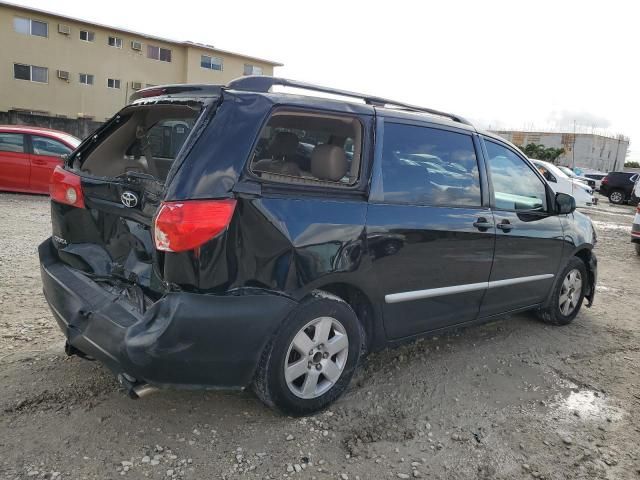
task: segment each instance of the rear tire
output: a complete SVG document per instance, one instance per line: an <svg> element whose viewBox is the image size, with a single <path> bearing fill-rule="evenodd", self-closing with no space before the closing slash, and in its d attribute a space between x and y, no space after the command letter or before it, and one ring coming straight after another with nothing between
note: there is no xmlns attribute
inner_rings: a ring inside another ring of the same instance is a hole
<svg viewBox="0 0 640 480"><path fill-rule="evenodd" d="M639 255L640 257L640 245L639 243L635 243L635 248L637 255Z"/></svg>
<svg viewBox="0 0 640 480"><path fill-rule="evenodd" d="M584 297L588 280L588 275L584 262L580 259L576 257L572 257L560 275L551 295L548 305L538 311L538 317L545 322L554 325L566 325L572 322L580 310Z"/></svg>
<svg viewBox="0 0 640 480"><path fill-rule="evenodd" d="M624 203L624 195L622 191L620 190L612 190L609 195L609 202L617 205Z"/></svg>
<svg viewBox="0 0 640 480"><path fill-rule="evenodd" d="M253 383L254 392L265 404L276 407L284 413L291 415L307 415L327 407L345 391L363 354L365 337L363 329L355 313L348 304L338 297L322 291L315 291L303 300L289 315L278 332L267 346L260 360Z"/></svg>

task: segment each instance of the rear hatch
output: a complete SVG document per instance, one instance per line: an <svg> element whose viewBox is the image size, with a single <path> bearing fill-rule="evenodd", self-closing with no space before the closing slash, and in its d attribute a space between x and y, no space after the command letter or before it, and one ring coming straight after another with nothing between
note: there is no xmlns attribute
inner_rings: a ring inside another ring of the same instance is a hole
<svg viewBox="0 0 640 480"><path fill-rule="evenodd" d="M52 238L59 260L84 273L114 293L126 295L141 310L172 287L165 284L157 267L161 250L172 251L165 232L157 232L164 247L157 249L153 233L154 219L161 209L165 188L179 169L184 159L215 112L221 96L221 87L174 86L143 90L135 95L133 103L122 110L79 146L68 159L64 168L59 167L54 173L51 184L52 206ZM169 208L168 215L177 213Z"/></svg>

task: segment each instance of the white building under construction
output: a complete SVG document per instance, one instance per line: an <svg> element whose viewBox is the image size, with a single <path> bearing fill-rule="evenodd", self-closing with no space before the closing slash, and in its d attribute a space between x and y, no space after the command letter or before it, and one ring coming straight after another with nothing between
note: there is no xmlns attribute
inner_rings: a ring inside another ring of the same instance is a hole
<svg viewBox="0 0 640 480"><path fill-rule="evenodd" d="M622 135L611 137L589 133L575 133L504 130L498 130L494 132L516 145L523 147L531 143L544 145L545 147L562 148L566 151L556 162L560 165L572 166L575 160L575 166L584 169L606 172L623 170L629 142L629 138Z"/></svg>

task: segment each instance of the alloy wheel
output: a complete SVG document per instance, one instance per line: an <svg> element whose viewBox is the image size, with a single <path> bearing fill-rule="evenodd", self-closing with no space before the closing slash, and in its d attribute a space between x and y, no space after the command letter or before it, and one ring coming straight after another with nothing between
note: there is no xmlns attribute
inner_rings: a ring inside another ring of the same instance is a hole
<svg viewBox="0 0 640 480"><path fill-rule="evenodd" d="M611 193L610 198L613 203L618 203L622 202L622 195L620 192L616 191L615 191Z"/></svg>
<svg viewBox="0 0 640 480"><path fill-rule="evenodd" d="M299 398L308 399L316 398L327 392L339 379L345 367L349 350L349 343L348 336L344 327L337 319L330 317L320 317L313 320L300 329L291 342L284 363L284 373L286 382L290 391Z"/></svg>
<svg viewBox="0 0 640 480"><path fill-rule="evenodd" d="M577 269L573 269L567 273L560 290L559 303L560 312L565 316L571 315L576 308L581 297L582 289L582 277L580 271Z"/></svg>

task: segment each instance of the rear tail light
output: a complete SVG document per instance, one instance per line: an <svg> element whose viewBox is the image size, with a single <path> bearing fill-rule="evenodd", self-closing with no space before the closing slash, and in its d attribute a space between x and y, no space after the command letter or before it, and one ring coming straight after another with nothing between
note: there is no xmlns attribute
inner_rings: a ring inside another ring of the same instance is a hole
<svg viewBox="0 0 640 480"><path fill-rule="evenodd" d="M168 202L163 202L154 221L154 237L156 249L169 252L178 252L192 250L212 239L228 227L236 205L236 200L232 199L222 200L199 200Z"/></svg>
<svg viewBox="0 0 640 480"><path fill-rule="evenodd" d="M609 180L608 181L608 177L604 177L601 182L601 184L608 184Z"/></svg>
<svg viewBox="0 0 640 480"><path fill-rule="evenodd" d="M640 214L640 205L639 203L636 209L636 213L639 214Z"/></svg>
<svg viewBox="0 0 640 480"><path fill-rule="evenodd" d="M80 176L66 170L58 164L55 168L50 181L50 193L51 199L57 202L68 205L81 208L85 208L84 198L82 189Z"/></svg>

